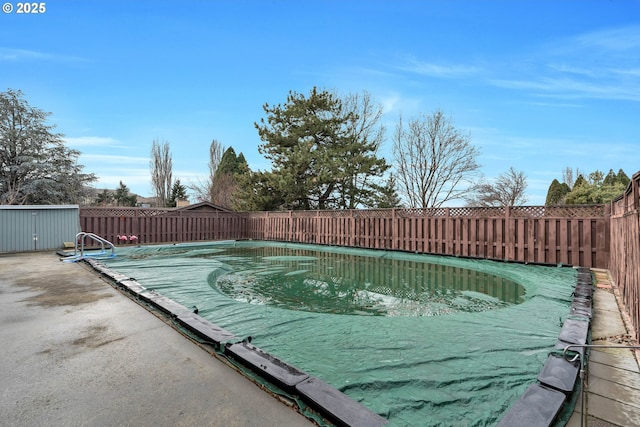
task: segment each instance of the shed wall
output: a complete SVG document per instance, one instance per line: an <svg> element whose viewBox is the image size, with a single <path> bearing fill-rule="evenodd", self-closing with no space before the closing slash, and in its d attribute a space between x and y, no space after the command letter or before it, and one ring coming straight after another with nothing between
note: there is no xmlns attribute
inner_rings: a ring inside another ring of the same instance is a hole
<svg viewBox="0 0 640 427"><path fill-rule="evenodd" d="M44 250L61 249L64 241L73 241L76 234L80 231L79 210L78 205L48 206L31 206L0 206L0 252L18 252L36 250Z"/></svg>

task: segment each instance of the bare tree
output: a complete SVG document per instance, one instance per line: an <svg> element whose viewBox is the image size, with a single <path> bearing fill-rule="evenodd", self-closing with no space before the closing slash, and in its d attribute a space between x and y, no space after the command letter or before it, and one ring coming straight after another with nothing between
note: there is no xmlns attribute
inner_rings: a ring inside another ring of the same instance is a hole
<svg viewBox="0 0 640 427"><path fill-rule="evenodd" d="M224 148L220 142L215 139L213 139L209 147L209 176L204 180L200 180L196 183L189 183L188 188L194 192L197 200L202 201L212 201L213 193L213 187L214 179L224 151Z"/></svg>
<svg viewBox="0 0 640 427"><path fill-rule="evenodd" d="M172 159L168 142L161 143L154 139L152 144L150 165L153 189L159 206L164 207L168 205L169 198L171 194L172 184Z"/></svg>
<svg viewBox="0 0 640 427"><path fill-rule="evenodd" d="M338 204L341 208L354 209L359 206L374 206L379 195L379 185L375 182L380 180L385 172L390 166L384 158L378 157L378 153L385 138L385 127L381 124L383 113L382 105L374 101L369 93L365 91L361 93L350 93L344 97L342 107L349 119L346 124L347 135L343 155L349 159L342 167L344 178L337 184Z"/></svg>
<svg viewBox="0 0 640 427"><path fill-rule="evenodd" d="M488 207L496 207L517 206L522 205L527 202L527 198L525 194L527 183L526 175L521 171L516 171L512 166L507 172L503 173L496 178L494 182L481 181L472 188L470 192L465 198L469 206Z"/></svg>
<svg viewBox="0 0 640 427"><path fill-rule="evenodd" d="M223 153L225 150L223 146L220 142L215 139L213 139L210 145L209 150L209 170L211 180L215 176L216 172L222 158Z"/></svg>
<svg viewBox="0 0 640 427"><path fill-rule="evenodd" d="M411 207L439 207L447 201L461 198L466 190L461 188L463 183L471 183L480 165L475 161L480 151L471 143L469 135L454 127L451 120L437 109L432 115L425 114L409 121L408 126L405 127L400 116L393 139L394 157L400 191L407 199Z"/></svg>
<svg viewBox="0 0 640 427"><path fill-rule="evenodd" d="M579 168L575 168L575 170L571 167L567 166L562 172L562 182L568 185L569 189L572 189L576 180L578 176L582 175L582 173Z"/></svg>

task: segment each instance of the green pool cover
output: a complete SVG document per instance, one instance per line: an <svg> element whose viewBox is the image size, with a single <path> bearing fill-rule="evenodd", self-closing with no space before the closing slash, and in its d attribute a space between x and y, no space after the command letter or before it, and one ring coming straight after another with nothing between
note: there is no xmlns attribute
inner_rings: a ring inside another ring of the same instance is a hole
<svg viewBox="0 0 640 427"><path fill-rule="evenodd" d="M241 241L212 243L118 248L118 257L104 262L111 268L136 279L139 283L188 307L197 306L199 315L241 337L251 336L255 345L305 372L320 378L398 426L493 426L536 378L557 340L563 321L567 317L577 273L570 268L536 266L384 251L266 242Z"/></svg>

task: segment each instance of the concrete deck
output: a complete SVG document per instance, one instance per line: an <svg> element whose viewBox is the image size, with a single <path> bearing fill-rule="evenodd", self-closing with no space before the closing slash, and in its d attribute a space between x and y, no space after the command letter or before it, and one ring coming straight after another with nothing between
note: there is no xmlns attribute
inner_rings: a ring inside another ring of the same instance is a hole
<svg viewBox="0 0 640 427"><path fill-rule="evenodd" d="M0 255L0 424L10 426L152 426L161 425L184 426L308 426L314 424L289 406L269 394L172 328L162 320L106 283L82 263L63 263L51 253Z"/></svg>
<svg viewBox="0 0 640 427"><path fill-rule="evenodd" d="M637 358L640 352L628 349L592 348L585 377L586 383L587 397L585 401L586 423L582 419L581 409L582 405L581 398L577 403L573 414L566 427L579 427L583 425L593 427L640 426L640 371ZM629 331L623 317L624 313L619 308L615 290L605 271L595 271L596 282L597 286L594 295L594 313L592 321L592 345L638 345L630 339Z"/></svg>

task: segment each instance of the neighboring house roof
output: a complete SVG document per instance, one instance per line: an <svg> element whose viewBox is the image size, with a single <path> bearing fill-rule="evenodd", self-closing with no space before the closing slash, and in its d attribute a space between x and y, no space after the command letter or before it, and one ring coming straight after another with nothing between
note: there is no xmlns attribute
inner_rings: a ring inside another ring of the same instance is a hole
<svg viewBox="0 0 640 427"><path fill-rule="evenodd" d="M144 203L154 205L154 206L157 205L157 198L155 197L144 197L137 195L137 204L142 204Z"/></svg>
<svg viewBox="0 0 640 427"><path fill-rule="evenodd" d="M175 209L177 210L201 211L213 211L232 212L232 210L209 202L201 202L199 203L193 204L183 207Z"/></svg>

